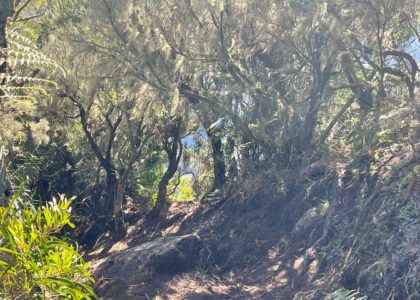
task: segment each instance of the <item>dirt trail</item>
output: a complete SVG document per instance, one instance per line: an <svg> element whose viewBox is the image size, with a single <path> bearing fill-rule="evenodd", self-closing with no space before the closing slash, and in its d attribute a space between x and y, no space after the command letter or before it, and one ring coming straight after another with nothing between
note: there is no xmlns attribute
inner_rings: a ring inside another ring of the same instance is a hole
<svg viewBox="0 0 420 300"><path fill-rule="evenodd" d="M193 204L176 203L169 208L167 220L160 225L160 230L152 235L144 235L139 229L142 225L138 223L129 228L129 234L127 238L117 243L97 249L89 254L94 268L109 255L136 245L165 236L185 234L195 230L212 251L211 256L205 261L200 262L195 270L172 277L163 274L157 275L135 287L138 299L182 299L292 299L302 286L309 287L318 267L318 260L312 260L308 266L304 267L305 250L297 245L291 248L282 232L273 235L272 232L276 232L276 228L261 228L265 223L260 221L251 224L258 224L257 229L250 224L247 232L243 223L247 218L236 219L232 217L227 220L223 220L224 212L213 213L197 230L193 218L202 213L203 207ZM226 247L226 251L242 238L247 246L234 249L234 258L227 253L223 254L223 247ZM249 217L257 215L259 210L249 210ZM104 282L97 278L99 286ZM241 227L242 235L232 236L239 233ZM219 244L220 248L216 249L215 244Z"/></svg>
<svg viewBox="0 0 420 300"><path fill-rule="evenodd" d="M165 219L158 222L157 230L150 230L140 221L130 227L127 238L115 244L106 240L90 254L94 267L110 254L170 235L198 234L210 254L198 260L194 270L173 276L159 274L130 287L136 299L281 299L290 300L324 299L326 295L342 287L350 291L360 288L373 299L405 299L409 296L419 294L416 278L420 278L420 255L418 251L420 226L418 221L420 198L416 184L420 183L419 158L393 154L392 161L383 155L384 164L380 161L375 181L367 175L373 163L368 161L352 165L351 174L356 174L350 181L351 189L344 185L341 192L337 192L337 170L327 171L323 176L301 181L301 171L290 175L266 173L256 177L253 182L246 182L232 194L209 195L212 200L199 203L171 203ZM105 282L98 278L97 289ZM330 199L325 206L323 199ZM303 226L296 230L303 220Z"/></svg>

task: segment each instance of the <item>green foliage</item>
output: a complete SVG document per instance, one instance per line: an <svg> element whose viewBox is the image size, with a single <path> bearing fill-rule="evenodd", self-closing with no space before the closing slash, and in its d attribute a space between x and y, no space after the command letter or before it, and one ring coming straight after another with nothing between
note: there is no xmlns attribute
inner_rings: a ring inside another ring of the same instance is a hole
<svg viewBox="0 0 420 300"><path fill-rule="evenodd" d="M66 146L60 146L54 143L47 145L38 146L31 152L25 149L20 151L9 165L8 174L14 191L21 191L30 188L36 199L50 199L55 195L60 194L81 193L81 190L77 190L73 176L74 168L73 159Z"/></svg>
<svg viewBox="0 0 420 300"><path fill-rule="evenodd" d="M187 202L193 201L197 198L193 190L193 181L191 177L183 176L179 179L179 183L175 190L175 192L171 197L172 201ZM171 189L171 186L169 186L169 189Z"/></svg>
<svg viewBox="0 0 420 300"><path fill-rule="evenodd" d="M136 191L139 195L153 200L153 204L156 199L158 191L158 184L166 169L165 164L159 164L152 166L148 169L141 172L136 176L136 181L135 183Z"/></svg>
<svg viewBox="0 0 420 300"><path fill-rule="evenodd" d="M195 200L193 191L192 186L193 183L191 178L182 177L180 180L179 190L180 188L179 195L180 199L187 202Z"/></svg>
<svg viewBox="0 0 420 300"><path fill-rule="evenodd" d="M22 152L16 156L11 169L9 171L10 176L14 189L25 188L29 186L37 179L39 175L40 169L45 162L43 157L32 154L33 153Z"/></svg>
<svg viewBox="0 0 420 300"><path fill-rule="evenodd" d="M416 216L419 212L418 204L417 203L414 199L410 199L399 211L397 218L398 218L400 224L400 228L404 227L406 224L415 219L416 219Z"/></svg>
<svg viewBox="0 0 420 300"><path fill-rule="evenodd" d="M328 199L325 199L321 200L321 201L319 205L320 213L321 215L325 215L327 211L330 206L330 203Z"/></svg>
<svg viewBox="0 0 420 300"><path fill-rule="evenodd" d="M50 89L56 87L56 82L47 78L37 78L36 75L40 69L47 71L51 74L56 70L61 70L57 64L41 51L33 41L25 35L25 29L15 23L11 22L7 28L7 36L8 46L4 49L0 49L0 65L5 66L6 72L0 74L0 121L3 125L0 129L0 135L6 144L20 143L24 141L28 132L32 132L32 138L36 144L48 143L49 137L46 133L50 128L47 119L40 119L37 113L38 107L38 101L41 97L45 97Z"/></svg>
<svg viewBox="0 0 420 300"><path fill-rule="evenodd" d="M8 207L0 207L0 297L4 299L51 299L55 298L66 299L91 299L96 297L90 285L94 281L90 276L89 264L85 262L76 249L61 238L55 236L66 226L74 227L70 220L71 202L61 195L59 200L54 199L45 206L36 208L27 203L22 204L24 208L16 209L17 196L15 196Z"/></svg>
<svg viewBox="0 0 420 300"><path fill-rule="evenodd" d="M349 123L349 127L353 129L352 130L349 139L349 143L353 146L355 150L359 150L363 149L365 142L365 137L369 135L370 127L359 117L354 116L350 118Z"/></svg>
<svg viewBox="0 0 420 300"><path fill-rule="evenodd" d="M284 236L284 237L281 238L278 243L277 248L282 251L286 251L290 246L291 242L289 238Z"/></svg>
<svg viewBox="0 0 420 300"><path fill-rule="evenodd" d="M380 144L385 144L392 143L392 139L390 138L391 130L385 130L380 132L376 133L378 141Z"/></svg>
<svg viewBox="0 0 420 300"><path fill-rule="evenodd" d="M316 151L337 162L344 162L355 153L371 151L397 140L395 132L416 118L413 93L406 86L417 86L416 69L411 65L408 46L416 35L410 29L418 10L413 1L355 1L350 7L346 1L333 0L323 1L298 0L270 1L253 0L245 1L149 1L148 6L126 0L88 1L82 0L31 0L18 2L19 19L32 18L22 22L8 23L8 49L1 49L0 63L7 67L0 75L0 137L14 145L8 155L13 159L11 177L16 184L41 186L35 182L41 177L48 193L51 186L81 188L97 209L102 200L113 202L113 189L102 189L103 185L114 184L109 178L114 175L128 193L156 200L158 185L166 169L168 147L174 140L197 135L197 141L185 144L177 172L167 189L172 201L190 201L205 195L218 175L212 165L216 161L224 162L232 189L268 166L283 170L302 166L317 159ZM61 146L66 143L74 164L53 154L34 154L33 144L46 144L50 138ZM403 225L416 217L417 204L408 198L396 215ZM55 255L62 259L63 252L57 253L48 248L42 255L35 256L43 246L37 246L25 259L39 259L57 265ZM317 205L322 215L329 211L330 202L321 196L309 198L309 206ZM342 250L339 242L331 242L324 252L326 259L338 257ZM48 217L42 209L25 209L44 218L43 225L37 229L37 217L27 232L43 230ZM333 294L336 299L356 299L357 292L340 289ZM13 257L13 269L18 262L12 241L3 241L10 251L3 254ZM42 101L60 81L60 98ZM16 282L24 282L18 276L27 276L27 265L16 271ZM285 180L277 184L279 193L286 194L289 184ZM212 132L213 138L205 132L223 118L223 126ZM67 77L58 78L56 61L66 69ZM376 162L369 168L373 179L381 170ZM410 193L412 180L408 178L402 187ZM16 213L16 218L27 224L25 213ZM221 152L213 139L221 137ZM59 295L56 291L47 290L44 296ZM109 216L113 213L98 211L97 216ZM324 149L316 148L325 137ZM38 286L25 294L42 291ZM317 187L315 178L311 187ZM4 216L13 217L12 211ZM181 174L194 173L192 177Z"/></svg>
<svg viewBox="0 0 420 300"><path fill-rule="evenodd" d="M58 65L51 59L40 51L40 50L33 41L21 33L22 29L16 26L9 26L7 33L8 43L8 47L5 49L1 49L5 56L0 58L0 64L6 63L10 70L17 71L21 68L26 67L54 69L60 69ZM17 74L2 74L1 80L2 84L0 87L4 94L1 98L6 99L26 99L35 101L38 94L47 95L47 89L48 85L55 87L56 83L52 80L36 78L33 76L23 76L21 71ZM22 82L26 84L21 86L20 86Z"/></svg>

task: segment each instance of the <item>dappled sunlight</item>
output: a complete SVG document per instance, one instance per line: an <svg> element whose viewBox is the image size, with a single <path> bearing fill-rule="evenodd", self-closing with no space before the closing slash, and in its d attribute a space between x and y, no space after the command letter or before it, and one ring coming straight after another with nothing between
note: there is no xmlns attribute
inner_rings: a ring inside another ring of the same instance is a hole
<svg viewBox="0 0 420 300"><path fill-rule="evenodd" d="M91 268L94 273L99 267L100 269L100 266L107 260L106 256L105 258L95 258L95 259L90 261Z"/></svg>
<svg viewBox="0 0 420 300"><path fill-rule="evenodd" d="M312 281L315 277L317 274L319 267L319 262L318 260L314 260L310 263L309 268L309 269L307 273L308 280Z"/></svg>
<svg viewBox="0 0 420 300"><path fill-rule="evenodd" d="M415 299L420 279L420 107L419 62L420 54L419 1L411 0L205 0L142 0L0 0L0 272L0 298L56 299L69 292L74 299L90 299L94 289L101 300L150 299L154 300L249 299L319 300L360 294L363 299ZM58 206L49 212L49 200L53 203ZM66 210L57 215L61 203Z"/></svg>
<svg viewBox="0 0 420 300"><path fill-rule="evenodd" d="M300 270L302 267L304 260L304 256L299 256L301 257L296 258L293 264L293 268L296 270Z"/></svg>
<svg viewBox="0 0 420 300"><path fill-rule="evenodd" d="M172 226L170 227L169 227L163 231L162 230L162 235L165 236L169 234L175 234L180 230L181 226L180 224L176 224Z"/></svg>
<svg viewBox="0 0 420 300"><path fill-rule="evenodd" d="M94 250L90 252L89 253L88 255L93 257L99 255L105 248L105 246L102 246L98 247Z"/></svg>
<svg viewBox="0 0 420 300"><path fill-rule="evenodd" d="M282 286L286 285L289 281L286 275L289 273L286 271L280 271L275 277L274 275L274 280L281 286Z"/></svg>
<svg viewBox="0 0 420 300"><path fill-rule="evenodd" d="M109 248L109 253L114 253L119 252L121 251L129 248L129 244L127 243L131 242L128 240L126 241L121 241L114 243L110 249Z"/></svg>
<svg viewBox="0 0 420 300"><path fill-rule="evenodd" d="M266 290L260 285L246 285L241 289L244 291L252 295L255 295L260 293Z"/></svg>
<svg viewBox="0 0 420 300"><path fill-rule="evenodd" d="M166 295L171 299L184 299L190 297L198 297L195 299L199 299L201 297L220 297L229 295L231 291L231 286L220 279L216 277L198 273L193 273L191 274L178 276L174 277L171 281L167 282L164 287L167 292Z"/></svg>
<svg viewBox="0 0 420 300"><path fill-rule="evenodd" d="M276 264L268 267L267 270L267 271L272 272L278 271L281 266L281 263L277 264Z"/></svg>

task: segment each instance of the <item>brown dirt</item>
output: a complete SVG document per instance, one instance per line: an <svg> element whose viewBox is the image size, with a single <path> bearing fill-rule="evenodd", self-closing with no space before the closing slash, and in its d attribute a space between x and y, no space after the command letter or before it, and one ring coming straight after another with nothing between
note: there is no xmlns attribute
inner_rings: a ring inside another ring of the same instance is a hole
<svg viewBox="0 0 420 300"><path fill-rule="evenodd" d="M258 197L245 199L236 195L219 199L220 203L205 204L189 203L172 203L168 210L167 217L159 223L157 230L152 234L148 234L141 221L128 228L128 237L115 244L105 237L101 246L88 254L94 270L109 254L164 236L177 234L198 233L212 254L199 263L195 271L174 276L159 275L135 287L139 299L292 299L302 284L308 285L320 264L314 259L304 271L303 266L305 250L301 247L290 247L286 232L290 227L279 221L284 203L285 195L281 194L276 201L264 201ZM99 280L97 286L103 284L105 280Z"/></svg>
<svg viewBox="0 0 420 300"><path fill-rule="evenodd" d="M338 284L344 285L347 277L344 268L335 267L341 264L350 268L357 263L352 242L356 239L340 232L347 229L357 211L354 203L347 204L345 192L337 203L339 212L332 215L329 227L334 229L327 228L325 219L304 236L290 237L293 226L306 210L314 205L313 200L319 201L325 197L331 197L331 179L335 173L328 171L323 177L308 180L300 178L303 171L297 170L294 175L274 174L269 171L250 182L246 182L230 194L218 195L218 200L212 203L172 203L168 209L167 217L159 222L156 230L150 235L141 220L129 228L127 238L115 244L105 238L101 246L89 253L94 269L100 260L113 252L137 245L163 236L196 233L200 236L211 254L200 262L194 271L173 276L159 275L139 284L136 288L138 299L312 299L323 299L326 294L337 288ZM390 170L406 158L398 154L400 149L391 149L386 153L381 153L379 180L389 176ZM329 249L334 249L334 245L340 245L337 237L343 237L349 247L335 250L335 252L319 253L319 249L328 244ZM331 238L321 239L323 227ZM345 218L349 223L343 225ZM312 246L318 243L318 249ZM326 269L325 260L329 265Z"/></svg>

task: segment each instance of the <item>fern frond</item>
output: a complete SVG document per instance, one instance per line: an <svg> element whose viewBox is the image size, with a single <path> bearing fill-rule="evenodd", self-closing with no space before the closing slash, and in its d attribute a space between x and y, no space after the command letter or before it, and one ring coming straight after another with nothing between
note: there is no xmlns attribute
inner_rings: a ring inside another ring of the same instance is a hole
<svg viewBox="0 0 420 300"><path fill-rule="evenodd" d="M29 51L24 51L16 50L9 48L2 51L7 55L5 56L22 57L28 57L30 60L32 57L32 60L39 59L44 61L53 62L52 60L47 57L43 54L39 52L35 51L27 52Z"/></svg>
<svg viewBox="0 0 420 300"><path fill-rule="evenodd" d="M15 27L7 29L8 48L0 49L0 65L5 63L9 66L8 72L0 74L0 91L4 94L0 97L2 108L2 110L30 113L34 110L36 99L33 95L47 95L46 86L51 86L57 89L57 83L49 79L37 78L30 76L23 76L22 71L15 67L22 66L30 67L33 66L42 66L61 70L65 76L64 70L54 61L40 51L36 44L19 32L23 28Z"/></svg>
<svg viewBox="0 0 420 300"><path fill-rule="evenodd" d="M6 62L10 68L14 68L19 65L32 66L30 65L44 66L51 67L55 69L59 69L65 77L65 71L53 60L41 52L34 42L33 43L30 39L19 33L15 29L7 33L9 47L5 49L0 49L0 53L4 53L4 57L0 59L0 63Z"/></svg>
<svg viewBox="0 0 420 300"><path fill-rule="evenodd" d="M26 52L28 53L33 52L33 49L29 47L16 42L12 40L8 40L8 42L9 46L15 48L19 51ZM7 49L3 49L2 51L7 51Z"/></svg>
<svg viewBox="0 0 420 300"><path fill-rule="evenodd" d="M14 101L19 104L20 107L28 107L32 105L36 104L37 101L35 97L26 95L13 95L7 94L9 95L4 95L0 96L0 99L3 99L8 100L6 106L9 107L13 106L13 101Z"/></svg>
<svg viewBox="0 0 420 300"><path fill-rule="evenodd" d="M48 94L46 90L43 88L39 86L28 86L18 87L10 86L9 86L2 87L2 90L8 92L25 92L32 91L41 93L42 95L46 95Z"/></svg>
<svg viewBox="0 0 420 300"><path fill-rule="evenodd" d="M10 45L13 46L6 49L2 49L2 51L5 55L7 57L22 58L26 60L33 61L42 61L52 65L55 66L57 65L53 60L49 58L44 54L40 52L25 46L21 45L17 43L9 42Z"/></svg>
<svg viewBox="0 0 420 300"><path fill-rule="evenodd" d="M46 79L37 78L24 76L14 76L2 74L0 74L0 81L4 81L4 85L6 85L8 83L17 81L18 82L29 83L42 84L46 84L55 87L57 87L57 83L53 81Z"/></svg>
<svg viewBox="0 0 420 300"><path fill-rule="evenodd" d="M7 63L8 66L12 68L16 68L17 65L23 66L40 65L57 68L59 69L59 66L52 62L47 61L43 60L35 59L32 57L28 55L25 56L17 57L10 57L10 55L7 59L5 58L0 59L0 63Z"/></svg>
<svg viewBox="0 0 420 300"><path fill-rule="evenodd" d="M23 35L22 35L15 30L14 30L10 32L9 31L6 33L7 35L8 42L15 42L19 41L20 43L29 47L33 49L38 49L37 45L31 40Z"/></svg>

